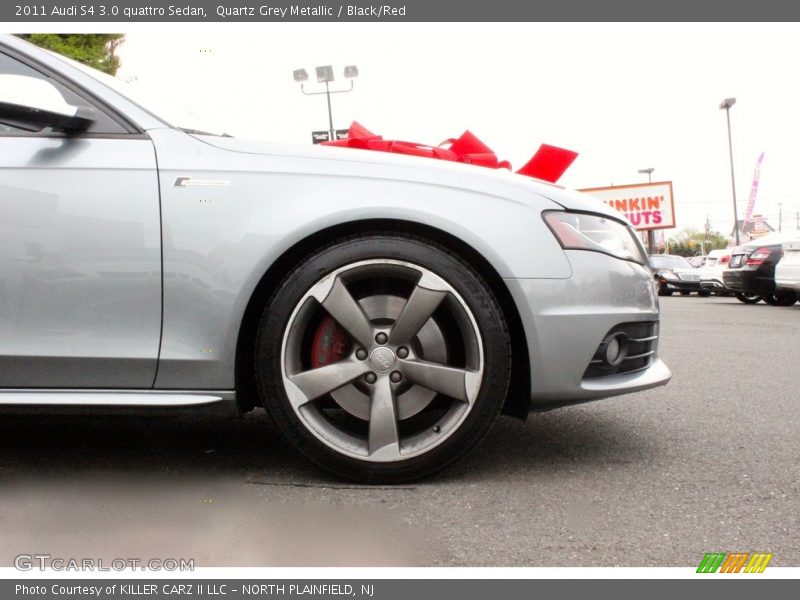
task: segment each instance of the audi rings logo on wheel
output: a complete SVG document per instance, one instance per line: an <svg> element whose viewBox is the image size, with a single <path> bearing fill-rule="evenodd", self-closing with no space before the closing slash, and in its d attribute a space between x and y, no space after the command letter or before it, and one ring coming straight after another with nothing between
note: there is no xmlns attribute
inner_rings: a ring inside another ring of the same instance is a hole
<svg viewBox="0 0 800 600"><path fill-rule="evenodd" d="M374 350L370 358L370 364L375 371L383 373L389 371L394 365L396 361L394 353L389 348L381 347Z"/></svg>

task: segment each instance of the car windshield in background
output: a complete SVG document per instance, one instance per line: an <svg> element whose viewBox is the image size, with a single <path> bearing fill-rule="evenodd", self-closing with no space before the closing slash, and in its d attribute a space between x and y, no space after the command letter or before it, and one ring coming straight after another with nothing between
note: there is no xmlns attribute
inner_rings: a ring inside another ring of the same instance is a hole
<svg viewBox="0 0 800 600"><path fill-rule="evenodd" d="M688 261L682 257L676 256L651 256L650 259L651 266L656 269L671 269L680 268L691 269L692 267Z"/></svg>

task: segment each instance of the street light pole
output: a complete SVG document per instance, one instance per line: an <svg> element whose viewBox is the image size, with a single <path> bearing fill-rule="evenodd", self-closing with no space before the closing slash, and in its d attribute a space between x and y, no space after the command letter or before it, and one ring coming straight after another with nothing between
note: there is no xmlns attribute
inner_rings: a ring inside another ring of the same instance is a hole
<svg viewBox="0 0 800 600"><path fill-rule="evenodd" d="M318 95L325 94L326 98L329 123L329 128L328 132L330 142L336 139L332 115L332 111L331 94L351 92L354 88L353 79L358 76L358 68L354 65L349 65L344 68L344 77L350 81L349 88L334 90L330 90L330 82L334 80L334 73L331 65L314 67L316 74L318 83L324 83L325 87L324 91L310 92L305 89L305 84L308 80L308 72L304 69L297 69L293 71L293 77L295 82L300 84L301 92L305 95Z"/></svg>
<svg viewBox="0 0 800 600"><path fill-rule="evenodd" d="M655 239L654 230L650 229L647 232L647 238L648 254L655 254ZM638 171L639 174L648 174L648 182L652 184L652 174L654 170L653 166L648 168L640 169Z"/></svg>
<svg viewBox="0 0 800 600"><path fill-rule="evenodd" d="M724 109L726 114L729 148L729 154L731 178L734 222L734 233L735 245L738 246L740 242L738 217L736 195L733 157L732 146L732 140L730 118L730 109L736 102L736 98L725 98L719 106L720 110Z"/></svg>
<svg viewBox="0 0 800 600"><path fill-rule="evenodd" d="M331 141L335 140L335 133L333 124L332 113L331 101L329 83L328 81L325 81L327 104L329 120L329 132Z"/></svg>

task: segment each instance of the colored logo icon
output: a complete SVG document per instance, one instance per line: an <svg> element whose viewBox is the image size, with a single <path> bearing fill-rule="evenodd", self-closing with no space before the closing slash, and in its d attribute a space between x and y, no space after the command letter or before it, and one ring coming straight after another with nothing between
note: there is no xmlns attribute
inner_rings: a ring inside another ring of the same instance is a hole
<svg viewBox="0 0 800 600"><path fill-rule="evenodd" d="M763 573L766 568L773 557L773 553L726 553L719 552L705 554L696 571L698 573Z"/></svg>

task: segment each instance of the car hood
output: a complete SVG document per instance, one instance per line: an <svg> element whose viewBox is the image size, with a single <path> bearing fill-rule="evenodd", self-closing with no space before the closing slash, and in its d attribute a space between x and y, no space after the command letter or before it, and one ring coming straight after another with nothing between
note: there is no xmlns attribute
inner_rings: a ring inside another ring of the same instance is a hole
<svg viewBox="0 0 800 600"><path fill-rule="evenodd" d="M542 197L565 209L597 213L628 223L623 215L591 196L544 181L514 173L504 169L494 169L462 163L390 153L329 146L303 146L244 140L237 138L202 135L192 135L203 142L221 149L241 153L302 158L362 165L366 171L373 169L377 171L384 167L403 169L403 179L423 181L435 181L456 187L505 197L525 202L525 196L529 198L528 204L533 204L532 193Z"/></svg>

